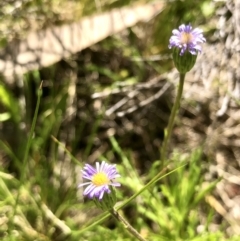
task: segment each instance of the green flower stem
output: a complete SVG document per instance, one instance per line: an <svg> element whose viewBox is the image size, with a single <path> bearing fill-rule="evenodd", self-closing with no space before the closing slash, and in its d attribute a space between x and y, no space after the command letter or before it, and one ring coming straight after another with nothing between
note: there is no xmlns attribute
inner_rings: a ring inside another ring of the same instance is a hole
<svg viewBox="0 0 240 241"><path fill-rule="evenodd" d="M166 127L164 139L161 150L161 154L162 166L164 166L164 162L166 158L166 155L168 144L169 141L172 133L172 131L174 124L175 118L179 108L181 100L183 90L185 75L186 74L180 73L180 80L177 93L176 100L173 107L171 111L171 113L167 128Z"/></svg>
<svg viewBox="0 0 240 241"><path fill-rule="evenodd" d="M130 233L136 238L141 241L148 241L142 237L137 231L137 230L132 227L124 217L119 214L119 212L117 212L113 207L113 209L109 211L115 219L122 223L124 226L128 231Z"/></svg>

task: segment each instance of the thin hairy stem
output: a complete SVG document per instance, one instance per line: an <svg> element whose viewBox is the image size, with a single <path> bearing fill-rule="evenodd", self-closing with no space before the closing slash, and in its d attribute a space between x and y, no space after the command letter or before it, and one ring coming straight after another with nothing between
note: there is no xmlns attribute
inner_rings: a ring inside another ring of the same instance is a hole
<svg viewBox="0 0 240 241"><path fill-rule="evenodd" d="M141 241L147 241L146 239L142 237L140 233L138 233L138 231L134 228L129 223L124 217L119 214L119 212L114 209L113 209L111 210L110 211L110 212L115 219L122 223L129 233L130 233L136 238Z"/></svg>
<svg viewBox="0 0 240 241"><path fill-rule="evenodd" d="M161 150L161 154L162 166L164 166L164 162L165 162L168 145L172 132L172 131L174 124L176 115L179 109L180 104L183 90L185 75L186 74L180 74L180 79L177 94L175 102L173 108L172 108L170 117L167 128L165 130L165 134L164 139Z"/></svg>

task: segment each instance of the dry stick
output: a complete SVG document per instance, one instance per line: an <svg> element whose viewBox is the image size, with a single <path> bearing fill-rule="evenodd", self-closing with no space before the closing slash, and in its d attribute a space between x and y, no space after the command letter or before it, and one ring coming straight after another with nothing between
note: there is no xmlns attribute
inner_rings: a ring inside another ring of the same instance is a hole
<svg viewBox="0 0 240 241"><path fill-rule="evenodd" d="M160 89L157 93L145 100L139 103L139 105L134 105L134 106L130 108L125 111L119 112L118 111L117 116L121 117L127 114L129 114L135 111L140 107L146 106L147 105L153 101L159 98L164 94L171 85L169 82L165 84L162 89Z"/></svg>
<svg viewBox="0 0 240 241"><path fill-rule="evenodd" d="M139 92L135 90L131 92L130 92L127 97L125 97L118 102L110 108L104 113L108 116L109 116L115 112L116 110L120 108L130 100L128 99L130 99L137 95L138 93Z"/></svg>
<svg viewBox="0 0 240 241"><path fill-rule="evenodd" d="M139 240L142 241L148 241L142 237L128 222L127 220L123 218L124 217L120 215L119 212L118 213L115 209L111 209L113 210L110 210L110 212L115 219L121 222L128 231L135 237Z"/></svg>
<svg viewBox="0 0 240 241"><path fill-rule="evenodd" d="M105 90L101 92L97 92L92 94L91 97L93 99L108 97L108 96L116 94L130 92L130 95L133 90L138 91L142 89L147 89L161 87L162 85L160 82L159 84L159 80L165 79L162 75L160 76L155 77L149 81L145 83L141 83L134 85L130 85L125 83L121 83L121 84L122 85L117 88L110 90Z"/></svg>

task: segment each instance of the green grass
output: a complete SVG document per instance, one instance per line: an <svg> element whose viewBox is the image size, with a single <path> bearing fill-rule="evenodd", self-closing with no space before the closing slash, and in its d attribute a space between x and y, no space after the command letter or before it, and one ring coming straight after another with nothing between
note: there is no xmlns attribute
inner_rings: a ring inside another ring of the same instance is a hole
<svg viewBox="0 0 240 241"><path fill-rule="evenodd" d="M2 140L5 150L13 163L8 166L18 166L19 162L23 163L16 173L9 173L7 168L1 168L0 177L0 195L1 199L0 208L2 224L0 231L2 240L87 240L91 241L104 240L133 240L121 224L117 223L106 214L101 214L101 211L96 209L90 201L83 202L81 191L76 188L80 180L79 171L83 163L73 156L64 143L60 142L54 137L50 138L51 132L55 137L60 132L62 119L68 97L65 93L67 86L62 86L60 91L52 99L55 103L47 106L47 111L41 105L44 101L41 96L41 90L36 89L37 97L36 106L27 141L22 143L24 148L20 154L24 159L19 160L9 146ZM146 188L145 186L159 171L160 161L156 160L144 175L140 175L134 163L134 159L131 154L131 147L127 150L122 150L116 138L110 137L110 148L107 153L102 155L100 159L105 160L114 158L118 160L118 169L122 176L120 180L122 187L117 190L118 199L121 207L120 212L124 211L126 217L135 228L149 240L207 240L225 240L223 232L212 233L208 229L208 225L212 220L214 212L204 201L204 197L210 193L216 183L211 184L203 188L202 166L206 163L202 156L201 148L184 157L179 153L174 153L168 170L161 180ZM91 153L94 138L98 135L98 119L95 123L84 154L86 156ZM198 215L203 215L200 208L205 206L209 213L205 213L207 222L201 222ZM196 231L200 223L204 227L200 235ZM42 109L38 116L38 109L39 105ZM127 210L132 210L129 216ZM61 116L57 113L62 110ZM36 83L40 82L36 78Z"/></svg>
<svg viewBox="0 0 240 241"><path fill-rule="evenodd" d="M2 170L0 174L1 217L5 222L1 227L3 240L91 240L132 240L121 225L115 222L113 230L109 229L109 216L99 223L102 216L100 211L95 210L91 202L83 203L76 190L77 182L73 176L79 162L55 139L56 144L55 149L62 148L69 156L69 167L64 182L59 173L51 173L51 180L47 174L52 171L53 165L46 165L43 169L41 162L52 162L57 166L58 158L49 160L39 155L39 162L28 154L28 162L20 180ZM204 231L200 234L196 234L196 229L199 224L199 207L206 204L203 198L215 187L214 183L203 189L201 167L202 160L201 150L196 150L189 156L182 158L180 154L176 154L172 159L171 169L177 169L156 183L145 190L124 206L134 210L134 215L128 217L133 225L142 233L146 234L149 240L224 240L222 232L212 233L208 231L208 221L204 225ZM115 139L111 138L112 152L117 154L121 160L118 169L122 176L120 180L122 188L117 191L119 201L124 202L128 199L129 195L136 194L143 188L146 181L152 179L160 161L156 161L151 170L141 177L133 164L133 160L126 155ZM67 179L73 179L69 185L65 183ZM31 133L27 143L31 143ZM207 219L211 222L211 215Z"/></svg>
<svg viewBox="0 0 240 241"><path fill-rule="evenodd" d="M115 122L104 117L103 112L124 96L120 96L93 101L90 96L96 92L114 89L124 84L133 85L165 71L170 67L169 63L136 62L131 59L161 51L165 54L170 29L182 20L191 21L198 15L201 8L207 9L206 4L210 1L205 1L203 6L200 0L193 8L191 0L184 5L176 0L155 22L155 32L147 42L147 47L139 40L136 33L130 29L127 33L128 38L115 37L109 38L98 45L99 51L89 49L76 56L76 60L64 61L41 71L36 70L24 76L23 86L19 89L21 96L2 81L0 87L0 122L1 126L0 153L0 239L6 241L32 240L81 241L100 241L104 240L125 241L135 240L127 232L122 224L117 222L107 214L96 208L92 202L83 199L82 190L76 189L81 180L80 170L84 163L92 163L97 160L104 160L116 164L121 175L119 180L122 185L117 191L119 212L149 241L237 241L239 237L227 237L223 224L216 233L211 228L216 213L205 200L206 196L211 195L218 181L205 185L204 174L208 166L208 158L203 155L201 148L194 150L189 153L173 151L167 169L161 170L161 161L151 156L157 156L160 146L154 149L154 141L158 140L162 120L151 119L147 122L150 129L143 148L133 148L136 143L131 142L134 126L139 120L133 119L142 109L137 110L132 116L125 118L123 124L117 117ZM32 1L28 6L26 1L25 12L34 10L33 15L38 14L43 15L57 24L62 13L55 14L50 11L52 3L55 12L60 1ZM83 1L81 7L77 1L72 1L76 9L82 9L82 13L74 12L72 19L99 11L96 6L96 1ZM99 1L103 6L103 10L125 5L136 1ZM4 21L15 28L19 19L14 22L9 17ZM92 60L86 63L80 59L90 55ZM199 22L204 21L206 14L199 18ZM1 36L0 42L4 42L7 36ZM170 16L175 16L172 21L166 21ZM110 130L117 135L111 135L105 130ZM45 6L41 12L36 6ZM133 127L127 129L131 120ZM2 9L1 17L6 9ZM187 10L192 9L191 15ZM124 129L118 131L116 127ZM117 124L112 127L108 124Z"/></svg>
<svg viewBox="0 0 240 241"><path fill-rule="evenodd" d="M56 152L47 158L42 151L40 146L36 147L39 136L32 137L30 131L28 142L36 148L33 153L29 155L27 147L26 165L22 166L20 179L2 169L0 175L0 195L1 199L0 208L2 222L1 235L3 240L94 240L132 240L124 230L121 224L114 224L114 230L109 230L109 218L91 228L89 226L100 219L100 212L95 210L91 203L85 203L77 194L76 188L77 184L76 175L78 161L70 155L66 159L67 164L61 163L60 158L57 154L62 147L59 143L52 141L50 145L51 153ZM208 223L204 223L204 232L198 235L195 230L199 224L199 209L201 205L208 205L204 202L204 198L214 187L215 182L205 189L202 189L201 163L202 159L200 150L196 150L188 158L181 158L180 154L176 155L172 160L171 170L183 164L187 164L171 174L147 189L129 203L126 208L133 209L133 214L129 217L130 221L141 233L145 233L149 240L220 240L224 240L222 232L214 233L208 232ZM122 177L121 179L122 187L118 191L118 201L125 201L131 195L138 192L148 180L152 179L157 167L158 161L151 167L155 170L150 170L143 177L139 176L137 169L133 166L133 160L127 156L119 146L112 147L112 155L116 151L122 160L118 167ZM209 221L212 217L206 217ZM99 213L96 218L95 212ZM116 141L112 144L117 145Z"/></svg>

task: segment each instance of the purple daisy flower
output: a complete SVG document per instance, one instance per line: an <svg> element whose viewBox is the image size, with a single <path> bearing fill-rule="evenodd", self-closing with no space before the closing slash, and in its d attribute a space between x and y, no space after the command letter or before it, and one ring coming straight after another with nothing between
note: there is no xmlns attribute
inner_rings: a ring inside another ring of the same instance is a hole
<svg viewBox="0 0 240 241"><path fill-rule="evenodd" d="M116 165L112 165L108 164L104 161L102 163L96 162L96 168L95 168L88 164L85 164L85 165L82 171L83 177L85 179L90 180L86 182L78 185L78 187L87 186L84 191L83 194L84 196L88 196L90 199L97 198L101 201L103 197L105 192L110 193L111 192L110 187L111 186L115 187L120 186L120 183L115 182L114 179L120 177L120 176L116 169Z"/></svg>
<svg viewBox="0 0 240 241"><path fill-rule="evenodd" d="M190 24L186 25L183 24L179 26L179 29L175 29L172 31L172 35L169 41L169 48L176 47L182 50L180 52L181 57L185 52L185 51L189 51L192 55L197 55L198 52L202 53L201 52L201 48L200 44L206 42L206 40L203 35L202 33L203 31L202 30L198 28L192 29L192 27Z"/></svg>

